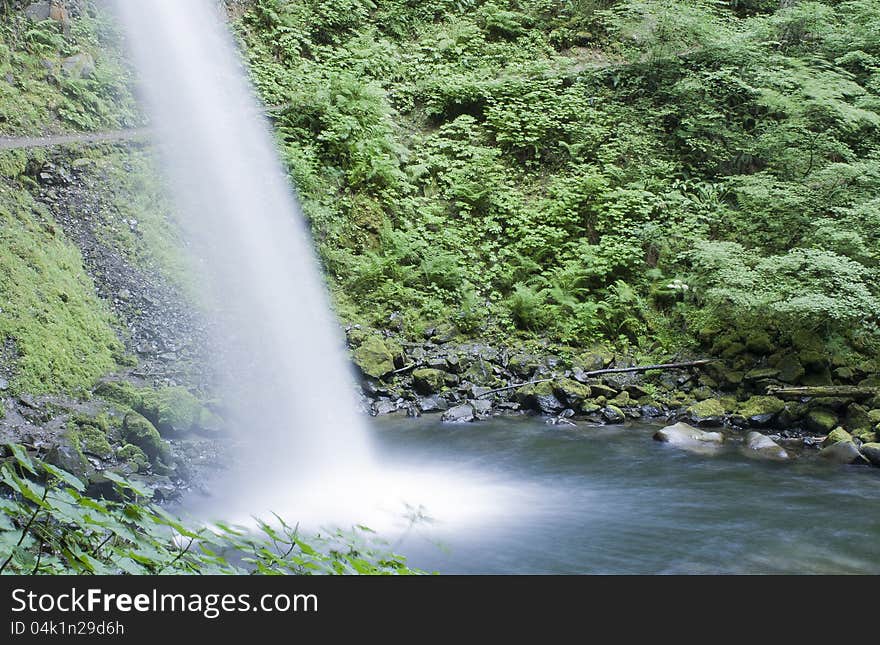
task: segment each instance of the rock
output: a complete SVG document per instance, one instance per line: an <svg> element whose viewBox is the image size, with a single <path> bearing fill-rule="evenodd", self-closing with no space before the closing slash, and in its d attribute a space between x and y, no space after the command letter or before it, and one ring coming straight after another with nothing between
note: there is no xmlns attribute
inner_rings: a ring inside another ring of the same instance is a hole
<svg viewBox="0 0 880 645"><path fill-rule="evenodd" d="M806 372L803 366L796 356L790 354L782 357L775 367L779 370L779 379L784 382L796 385Z"/></svg>
<svg viewBox="0 0 880 645"><path fill-rule="evenodd" d="M652 404L643 405L639 408L642 416L649 418L654 418L662 416L665 414L663 410L657 406Z"/></svg>
<svg viewBox="0 0 880 645"><path fill-rule="evenodd" d="M855 437L860 437L873 434L875 424L872 420L868 409L857 403L853 403L848 406L844 424L849 433Z"/></svg>
<svg viewBox="0 0 880 645"><path fill-rule="evenodd" d="M52 3L48 0L43 0L45 1L32 3L24 9L24 14L30 21L39 22L50 19L52 12Z"/></svg>
<svg viewBox="0 0 880 645"><path fill-rule="evenodd" d="M743 379L750 382L777 378L780 374L780 370L773 368L757 368L747 371Z"/></svg>
<svg viewBox="0 0 880 645"><path fill-rule="evenodd" d="M507 368L516 376L525 379L530 378L541 365L540 360L536 356L528 354L517 354L509 358Z"/></svg>
<svg viewBox="0 0 880 645"><path fill-rule="evenodd" d="M694 404L687 408L686 413L689 419L698 425L705 426L717 426L722 424L725 413L723 405L716 399L708 399Z"/></svg>
<svg viewBox="0 0 880 645"><path fill-rule="evenodd" d="M380 378L394 370L394 357L385 342L378 336L370 334L353 353L354 362L360 369L363 374L376 378Z"/></svg>
<svg viewBox="0 0 880 645"><path fill-rule="evenodd" d="M92 56L87 53L79 53L61 60L61 68L68 77L79 79L86 79L90 78L94 75L96 68L95 62Z"/></svg>
<svg viewBox="0 0 880 645"><path fill-rule="evenodd" d="M819 456L834 463L847 464L865 464L870 463L866 457L862 455L853 441L841 441L824 448L819 452Z"/></svg>
<svg viewBox="0 0 880 645"><path fill-rule="evenodd" d="M693 427L685 423L680 422L673 425L667 426L656 432L653 436L655 440L669 444L682 449L702 454L713 454L719 451L724 440L722 434L718 432L707 432Z"/></svg>
<svg viewBox="0 0 880 645"><path fill-rule="evenodd" d="M438 393L444 388L445 384L446 372L433 368L417 369L412 373L413 379L413 383L415 390L421 394L429 395Z"/></svg>
<svg viewBox="0 0 880 645"><path fill-rule="evenodd" d="M562 378L553 382L553 392L557 399L574 409L580 409L583 403L591 397L591 388L574 380L567 378Z"/></svg>
<svg viewBox="0 0 880 645"><path fill-rule="evenodd" d="M491 401L486 399L475 399L468 402L472 407L476 416L479 418L485 418L491 416L493 406Z"/></svg>
<svg viewBox="0 0 880 645"><path fill-rule="evenodd" d="M465 403L451 408L444 413L442 417L442 422L455 423L461 423L474 421L475 418L474 409L470 404Z"/></svg>
<svg viewBox="0 0 880 645"><path fill-rule="evenodd" d="M649 391L643 387L639 385L635 384L628 384L624 386L624 390L634 399L639 399L651 395Z"/></svg>
<svg viewBox="0 0 880 645"><path fill-rule="evenodd" d="M841 427L837 427L829 433L822 443L823 448L839 442L851 442L853 439L852 435Z"/></svg>
<svg viewBox="0 0 880 645"><path fill-rule="evenodd" d="M609 405L601 409L602 418L608 423L615 424L623 423L626 418L624 412L618 407L613 405Z"/></svg>
<svg viewBox="0 0 880 645"><path fill-rule="evenodd" d="M769 335L765 332L754 332L746 339L745 346L746 350L755 354L765 355L770 353L774 350L774 345Z"/></svg>
<svg viewBox="0 0 880 645"><path fill-rule="evenodd" d="M607 399L612 399L618 395L618 391L608 385L596 383L590 384L591 396L596 397L603 396Z"/></svg>
<svg viewBox="0 0 880 645"><path fill-rule="evenodd" d="M126 444L117 450L116 455L118 460L129 465L132 472L145 472L149 470L150 466L149 460L145 453L138 447L132 444Z"/></svg>
<svg viewBox="0 0 880 645"><path fill-rule="evenodd" d="M614 405L618 407L625 407L630 405L633 403L628 392L622 391L609 401L609 404Z"/></svg>
<svg viewBox="0 0 880 645"><path fill-rule="evenodd" d="M438 396L434 395L423 397L418 400L418 406L422 412L441 412L448 409L448 405L446 401Z"/></svg>
<svg viewBox="0 0 880 645"><path fill-rule="evenodd" d="M805 424L808 430L821 434L827 434L838 425L838 420L836 414L830 410L823 408L816 408L808 412L805 420Z"/></svg>
<svg viewBox="0 0 880 645"><path fill-rule="evenodd" d="M141 448L154 465L161 461L166 463L170 462L170 451L167 444L163 441L159 433L150 421L138 413L133 412L125 415L123 422L122 433L126 442Z"/></svg>
<svg viewBox="0 0 880 645"><path fill-rule="evenodd" d="M83 482L87 482L91 473L94 469L75 444L75 442L66 436L61 438L61 442L50 449L45 459L49 463L62 469L74 475Z"/></svg>
<svg viewBox="0 0 880 645"><path fill-rule="evenodd" d="M371 408L373 416L379 416L392 413L398 410L398 406L396 402L389 399L380 399L372 404Z"/></svg>
<svg viewBox="0 0 880 645"><path fill-rule="evenodd" d="M544 383L530 384L517 389L515 395L516 399L523 407L541 412L547 414L556 414L567 406L558 400L554 393L553 384L550 382L542 382Z"/></svg>
<svg viewBox="0 0 880 645"><path fill-rule="evenodd" d="M749 425L757 427L763 427L769 425L776 416L785 409L785 403L780 399L770 396L753 396L739 406L738 410L738 414L744 418Z"/></svg>
<svg viewBox="0 0 880 645"><path fill-rule="evenodd" d="M751 431L746 435L744 447L744 452L748 457L758 458L776 461L785 461L790 458L787 451L767 436L755 431Z"/></svg>
<svg viewBox="0 0 880 645"><path fill-rule="evenodd" d="M4 391L8 389L9 385L9 383L7 379L0 377L0 391Z"/></svg>
<svg viewBox="0 0 880 645"><path fill-rule="evenodd" d="M711 389L707 386L701 386L694 389L690 394L698 401L703 401L712 398L714 395Z"/></svg>
<svg viewBox="0 0 880 645"><path fill-rule="evenodd" d="M862 454L869 462L875 466L880 466L880 443L872 442L863 444L860 449Z"/></svg>

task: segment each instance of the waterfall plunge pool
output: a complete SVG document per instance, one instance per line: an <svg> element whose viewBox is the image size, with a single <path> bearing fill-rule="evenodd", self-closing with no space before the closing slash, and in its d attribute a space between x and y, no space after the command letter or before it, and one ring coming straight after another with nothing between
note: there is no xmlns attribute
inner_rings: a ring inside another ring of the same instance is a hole
<svg viewBox="0 0 880 645"><path fill-rule="evenodd" d="M638 424L622 426L551 426L536 418L498 418L473 424L443 425L436 416L413 419L383 417L374 420L372 428L379 460L398 481L394 492L384 492L383 515L369 512L362 522L375 527L415 567L443 573L613 573L617 574L802 573L880 573L880 469L826 464L809 449L787 464L746 459L733 444L716 457L697 455L651 440L657 426ZM402 512L405 502L411 514L429 517L411 522ZM395 503L401 511L390 520Z"/></svg>

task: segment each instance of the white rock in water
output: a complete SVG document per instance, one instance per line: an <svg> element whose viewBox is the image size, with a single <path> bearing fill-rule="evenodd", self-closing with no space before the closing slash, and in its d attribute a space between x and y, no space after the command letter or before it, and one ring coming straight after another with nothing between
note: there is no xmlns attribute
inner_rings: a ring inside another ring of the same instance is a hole
<svg viewBox="0 0 880 645"><path fill-rule="evenodd" d="M770 438L758 432L752 431L746 435L743 453L750 457L778 461L787 461L790 457L787 451Z"/></svg>
<svg viewBox="0 0 880 645"><path fill-rule="evenodd" d="M720 451L724 440L723 434L716 432L706 432L682 422L667 426L656 432L653 436L656 441L664 442L682 449L701 454L714 454Z"/></svg>

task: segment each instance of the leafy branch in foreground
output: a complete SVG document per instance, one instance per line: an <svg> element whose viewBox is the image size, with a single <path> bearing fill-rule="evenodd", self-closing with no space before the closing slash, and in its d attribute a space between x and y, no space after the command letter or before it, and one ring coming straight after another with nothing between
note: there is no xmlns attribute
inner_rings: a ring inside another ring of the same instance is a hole
<svg viewBox="0 0 880 645"><path fill-rule="evenodd" d="M256 529L220 523L194 528L148 500L152 494L137 484L108 471L104 474L113 484L118 500L96 499L85 495L85 484L75 476L29 455L22 446L11 444L5 447L11 455L0 468L0 573L9 574L300 574L413 574L421 572L408 568L403 557L385 552L366 527L305 536L276 516L273 522L258 520Z"/></svg>

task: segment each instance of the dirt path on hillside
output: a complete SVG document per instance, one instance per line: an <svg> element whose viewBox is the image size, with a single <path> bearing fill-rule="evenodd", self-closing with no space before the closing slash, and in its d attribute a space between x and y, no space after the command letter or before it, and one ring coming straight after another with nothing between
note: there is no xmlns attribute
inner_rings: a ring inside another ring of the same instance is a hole
<svg viewBox="0 0 880 645"><path fill-rule="evenodd" d="M42 148L46 148L74 144L90 144L133 140L145 138L151 134L151 130L147 128L135 128L131 129L100 132L59 135L51 135L43 137L0 137L0 151L5 150Z"/></svg>

